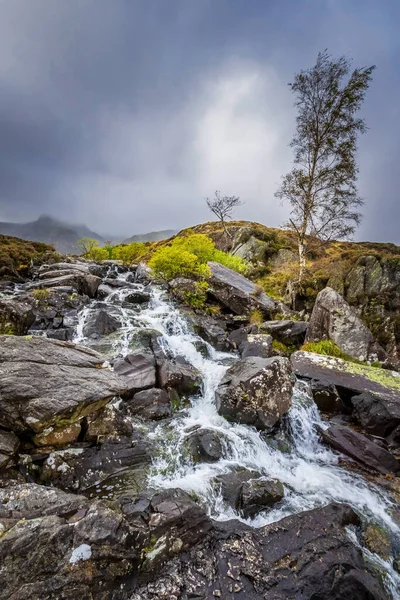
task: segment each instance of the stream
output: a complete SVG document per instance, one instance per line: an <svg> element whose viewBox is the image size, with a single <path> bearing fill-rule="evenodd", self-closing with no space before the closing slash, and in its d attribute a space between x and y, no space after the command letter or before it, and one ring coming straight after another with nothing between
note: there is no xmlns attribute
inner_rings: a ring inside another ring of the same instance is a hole
<svg viewBox="0 0 400 600"><path fill-rule="evenodd" d="M332 501L350 504L364 521L376 523L391 532L394 548L400 547L400 528L392 516L397 505L382 488L367 481L361 476L339 466L339 456L321 443L315 426L325 427L305 381L297 381L294 389L292 405L279 432L274 435L267 435L250 426L231 423L217 413L215 402L215 391L225 372L238 357L234 354L217 351L192 332L187 320L168 298L165 291L155 286L150 286L151 299L147 307L139 311L128 307L123 299L135 289L142 291L145 285L128 283L126 287L112 288L104 301L112 311L117 309L122 328L111 336L109 356L124 356L130 353L138 332L144 328L158 331L161 336L160 343L167 356L181 356L200 371L202 378L202 393L190 399L190 405L175 412L173 418L163 421L147 431L159 449L152 463L148 477L149 486L156 489L180 488L190 493L204 505L212 518L218 520L238 519L253 527L261 527L291 514L325 505ZM285 497L278 506L259 514L253 519L245 519L225 503L212 482L215 477L239 467L256 470L263 475L279 479L285 487ZM194 463L185 451L185 439L196 427L216 431L222 441L223 457L215 463ZM384 583L389 597L400 599L400 575L394 570L392 560L385 561L363 548L364 555L384 573ZM102 350L83 335L84 324L91 309L91 304L80 311L74 342ZM359 545L354 531L349 528L348 535ZM129 274L118 274L119 281L125 282Z"/></svg>

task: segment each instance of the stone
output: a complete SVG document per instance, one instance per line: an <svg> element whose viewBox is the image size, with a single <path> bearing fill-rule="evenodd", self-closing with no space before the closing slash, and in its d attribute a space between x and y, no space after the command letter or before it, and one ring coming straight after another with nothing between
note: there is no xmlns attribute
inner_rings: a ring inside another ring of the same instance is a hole
<svg viewBox="0 0 400 600"><path fill-rule="evenodd" d="M259 294L257 292L257 285L242 275L216 262L208 262L211 272L209 293L229 309L238 315L248 313L254 309L258 309L268 314L272 312L275 308L275 302L263 292Z"/></svg>
<svg viewBox="0 0 400 600"><path fill-rule="evenodd" d="M83 417L99 409L112 399L126 391L124 383L107 368L103 367L104 357L86 348L67 343L40 337L29 338L12 336L0 336L0 426L10 429L17 433L25 431L32 431L38 434L51 427L59 428L77 422Z"/></svg>
<svg viewBox="0 0 400 600"><path fill-rule="evenodd" d="M381 417L377 422L378 426L369 430L371 434L373 429L379 436L384 431L389 433L396 423L400 423L400 376L399 372L354 363L335 358L302 351L292 353L291 358L292 367L295 374L300 377L325 381L335 386L342 399L349 400L359 394L366 392L379 400L379 410ZM385 427L384 423L386 414L390 416ZM360 408L360 412L367 414L369 410ZM365 423L369 416L365 416ZM357 410L354 414L357 419Z"/></svg>
<svg viewBox="0 0 400 600"><path fill-rule="evenodd" d="M152 353L143 351L130 354L121 359L118 359L114 364L114 371L124 383L128 391L129 396L144 389L153 388L156 386L156 364L154 355Z"/></svg>
<svg viewBox="0 0 400 600"><path fill-rule="evenodd" d="M77 440L81 432L81 423L78 421L73 423L59 427L49 427L40 433L36 434L33 438L34 446L64 446Z"/></svg>
<svg viewBox="0 0 400 600"><path fill-rule="evenodd" d="M165 359L158 362L159 387L167 389L173 389L177 391L180 396L193 395L199 393L202 381L200 372L181 357L175 357L175 360L171 360Z"/></svg>
<svg viewBox="0 0 400 600"><path fill-rule="evenodd" d="M290 409L293 385L289 360L281 357L264 358L258 357L250 357L236 362L233 366L228 369L216 391L217 412L229 420L256 426L257 428L270 430L275 426L283 415Z"/></svg>
<svg viewBox="0 0 400 600"><path fill-rule="evenodd" d="M265 334L247 334L247 340L243 342L239 345L239 352L242 358L252 357L256 357L269 358L272 353L272 336Z"/></svg>
<svg viewBox="0 0 400 600"><path fill-rule="evenodd" d="M305 342L316 342L327 339L332 341L347 355L360 361L383 362L387 360L387 355L385 351L376 341L372 333L362 322L350 306L339 293L328 287L318 293L310 319Z"/></svg>
<svg viewBox="0 0 400 600"><path fill-rule="evenodd" d="M286 345L300 346L304 343L308 327L308 323L303 321L283 320L277 320L273 321L266 321L259 326L259 331L263 333L269 333L275 339Z"/></svg>
<svg viewBox="0 0 400 600"><path fill-rule="evenodd" d="M220 351L227 351L233 348L231 343L230 343L226 329L226 324L221 320L217 320L211 317L204 315L195 318L192 315L192 321L194 325L195 332L217 350Z"/></svg>
<svg viewBox="0 0 400 600"><path fill-rule="evenodd" d="M221 439L221 434L214 430L201 428L191 433L186 439L184 444L185 450L191 457L195 463L202 462L215 462L221 459L223 455L223 445Z"/></svg>
<svg viewBox="0 0 400 600"><path fill-rule="evenodd" d="M319 427L319 432L324 442L333 448L349 456L361 464L380 473L396 475L400 473L400 463L392 454L369 439L361 434L347 427L332 425L326 429Z"/></svg>
<svg viewBox="0 0 400 600"><path fill-rule="evenodd" d="M128 411L131 415L140 417L144 419L148 419L157 420L171 416L172 412L170 397L167 391L156 388L152 388L135 393L133 397L125 403Z"/></svg>
<svg viewBox="0 0 400 600"><path fill-rule="evenodd" d="M364 560L361 549L351 542L345 528L349 525L359 525L360 519L348 505L331 504L324 507L295 514L260 528L251 528L235 520L214 524L214 528L204 540L181 556L168 563L161 572L155 572L151 584L139 584L132 595L130 600L186 600L190 598L250 600L328 599L333 600L387 600L387 594L376 572L369 571L368 561Z"/></svg>
<svg viewBox="0 0 400 600"><path fill-rule="evenodd" d="M136 290L127 295L124 299L126 302L134 304L142 304L147 303L149 302L151 297L150 293L144 291Z"/></svg>
<svg viewBox="0 0 400 600"><path fill-rule="evenodd" d="M25 303L19 302L14 299L0 299L0 334L17 335L21 336L26 335L29 329L33 324L35 320L35 316L30 305Z"/></svg>
<svg viewBox="0 0 400 600"><path fill-rule="evenodd" d="M114 316L105 309L98 310L92 310L86 319L83 328L83 336L91 338L97 338L114 332L121 328L121 322Z"/></svg>
<svg viewBox="0 0 400 600"><path fill-rule="evenodd" d="M60 276L47 279L42 279L38 281L29 283L25 287L26 290L31 290L39 288L42 289L64 287L71 287L79 294L87 295L90 299L96 297L97 290L101 282L101 278L89 273L80 272L77 270L76 272L69 275L63 275L61 270L60 272Z"/></svg>
<svg viewBox="0 0 400 600"><path fill-rule="evenodd" d="M10 431L0 430L0 469L6 468L14 463L15 455L19 447L20 443L19 439L14 433Z"/></svg>
<svg viewBox="0 0 400 600"><path fill-rule="evenodd" d="M385 561L389 560L392 548L390 537L389 533L381 527L373 523L369 523L365 528L363 532L363 539L365 544L370 551L379 556Z"/></svg>
<svg viewBox="0 0 400 600"><path fill-rule="evenodd" d="M339 394L335 386L329 382L317 380L311 380L311 392L314 400L320 411L327 413L336 414L342 412L344 406Z"/></svg>
<svg viewBox="0 0 400 600"><path fill-rule="evenodd" d="M243 483L241 488L240 505L240 509L245 517L253 517L258 513L269 508L283 499L284 495L284 489L282 483L276 479L258 478L260 479L251 479Z"/></svg>
<svg viewBox="0 0 400 600"><path fill-rule="evenodd" d="M351 398L351 402L353 409L352 415L358 423L360 423L364 430L371 434L384 437L390 434L400 423L400 390L399 393L399 398L397 403L388 402L376 395L366 392L355 395Z"/></svg>
<svg viewBox="0 0 400 600"><path fill-rule="evenodd" d="M214 479L214 483L224 501L229 505L236 510L240 510L242 499L242 489L244 484L249 481L261 477L260 473L240 467L230 472L219 475Z"/></svg>
<svg viewBox="0 0 400 600"><path fill-rule="evenodd" d="M85 440L94 442L98 444L110 440L120 440L131 436L133 429L132 424L123 412L114 404L109 404L95 413L87 416L87 426L85 436ZM121 405L121 401L117 404Z"/></svg>

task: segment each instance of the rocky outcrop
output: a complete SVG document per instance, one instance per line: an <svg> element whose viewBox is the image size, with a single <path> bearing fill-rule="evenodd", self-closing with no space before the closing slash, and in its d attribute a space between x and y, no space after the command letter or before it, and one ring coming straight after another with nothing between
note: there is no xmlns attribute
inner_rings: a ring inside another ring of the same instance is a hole
<svg viewBox="0 0 400 600"><path fill-rule="evenodd" d="M29 329L35 320L35 316L30 305L25 303L20 302L13 300L0 300L0 334L19 335L26 335Z"/></svg>
<svg viewBox="0 0 400 600"><path fill-rule="evenodd" d="M218 412L229 420L253 425L261 429L271 429L288 410L291 406L292 386L291 369L288 359L280 357L266 358L250 357L239 361L229 368L217 389L216 396Z"/></svg>
<svg viewBox="0 0 400 600"><path fill-rule="evenodd" d="M239 508L245 517L253 517L260 512L266 510L281 501L284 496L284 488L281 482L276 479L260 478L258 479L251 479L243 483L241 490L240 503Z"/></svg>
<svg viewBox="0 0 400 600"><path fill-rule="evenodd" d="M20 444L20 442L18 438L13 432L4 430L0 430L0 470L13 464L16 453Z"/></svg>
<svg viewBox="0 0 400 600"><path fill-rule="evenodd" d="M259 332L268 333L275 339L288 346L301 346L304 342L308 327L308 323L303 321L283 320L279 320L275 321L266 321L259 326Z"/></svg>
<svg viewBox="0 0 400 600"><path fill-rule="evenodd" d="M369 572L360 550L350 540L345 530L346 525L359 524L359 519L352 509L345 505L332 504L325 507L289 516L276 523L257 529L252 529L235 521L215 524L213 532L200 544L169 563L153 583L139 587L132 596L132 600L169 600L174 597L183 600L198 597L243 600L258 600L262 598L274 600L286 600L298 598L340 600L347 598L354 600L384 600L388 597L380 582Z"/></svg>
<svg viewBox="0 0 400 600"><path fill-rule="evenodd" d="M331 288L327 287L318 294L310 319L306 337L306 342L316 342L327 339L332 341L345 353L351 357L361 361L385 361L387 357L386 352L376 341L370 330L362 323L353 310L340 294Z"/></svg>
<svg viewBox="0 0 400 600"><path fill-rule="evenodd" d="M51 433L50 428L59 429L77 422L86 415L100 409L113 397L125 392L125 385L108 368L102 368L104 360L102 356L85 348L62 342L37 337L29 338L10 336L0 336L0 426L16 432L30 431L36 434Z"/></svg>
<svg viewBox="0 0 400 600"><path fill-rule="evenodd" d="M314 401L320 410L320 411L333 414L340 413L344 408L343 402L337 390L336 386L326 381L312 380L310 383L311 391Z"/></svg>
<svg viewBox="0 0 400 600"><path fill-rule="evenodd" d="M114 370L123 381L129 394L131 395L144 389L153 388L156 386L156 363L154 355L149 352L136 352L138 353L129 354L122 359L118 359L114 365Z"/></svg>
<svg viewBox="0 0 400 600"><path fill-rule="evenodd" d="M202 380L200 372L181 357L177 357L173 360L164 360L158 361L159 371L159 386L162 388L175 390L180 396L186 396L195 394L200 391Z"/></svg>
<svg viewBox="0 0 400 600"><path fill-rule="evenodd" d="M96 339L104 335L107 335L116 331L121 327L121 323L116 316L110 313L108 307L100 308L91 310L85 321L83 328L83 336Z"/></svg>
<svg viewBox="0 0 400 600"><path fill-rule="evenodd" d="M172 410L170 397L167 391L162 389L152 388L135 393L131 399L127 400L125 404L129 413L134 416L138 416L144 419L148 419L157 420L168 417L172 414Z"/></svg>
<svg viewBox="0 0 400 600"><path fill-rule="evenodd" d="M333 448L349 456L364 466L384 474L390 474L395 475L400 472L400 464L396 458L389 452L361 434L347 427L337 426L333 425L326 429L320 428L319 431L324 442Z"/></svg>
<svg viewBox="0 0 400 600"><path fill-rule="evenodd" d="M64 274L65 269L61 269L57 275L58 271L54 273L55 277L44 277L38 281L27 284L26 283L25 290L55 288L64 287L71 288L79 294L86 295L90 298L95 298L99 286L101 282L101 278L91 274L82 269L67 270L67 274Z"/></svg>
<svg viewBox="0 0 400 600"><path fill-rule="evenodd" d="M374 435L383 437L389 435L394 429L400 425L400 390L399 397L397 402L388 402L379 396L366 392L356 395L351 398L351 402L353 409L353 417L363 428L367 432Z"/></svg>
<svg viewBox="0 0 400 600"><path fill-rule="evenodd" d="M274 300L267 296L264 292L260 292L254 283L242 275L216 262L208 262L211 271L210 286L209 293L230 310L239 315L250 312L253 308L261 310L266 314L270 314L276 308Z"/></svg>
<svg viewBox="0 0 400 600"><path fill-rule="evenodd" d="M249 334L246 336L246 340L241 342L238 349L240 354L242 358L252 357L256 357L269 358L272 354L272 343L273 341L271 336L266 334Z"/></svg>

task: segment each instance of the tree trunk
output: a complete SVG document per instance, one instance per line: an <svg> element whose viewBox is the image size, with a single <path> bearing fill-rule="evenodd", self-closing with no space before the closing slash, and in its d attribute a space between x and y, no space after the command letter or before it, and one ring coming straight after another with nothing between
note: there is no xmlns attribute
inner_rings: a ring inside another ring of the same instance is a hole
<svg viewBox="0 0 400 600"><path fill-rule="evenodd" d="M225 233L228 238L231 238L231 235L228 230L225 223L224 219L221 219L221 220L224 230Z"/></svg>
<svg viewBox="0 0 400 600"><path fill-rule="evenodd" d="M304 274L306 266L306 251L305 244L303 240L299 240L298 244L299 262L299 282L300 290L302 283Z"/></svg>

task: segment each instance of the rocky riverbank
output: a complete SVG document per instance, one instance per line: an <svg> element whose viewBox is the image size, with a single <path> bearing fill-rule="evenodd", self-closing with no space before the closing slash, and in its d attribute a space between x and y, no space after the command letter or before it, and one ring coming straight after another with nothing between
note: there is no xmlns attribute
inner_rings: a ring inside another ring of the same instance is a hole
<svg viewBox="0 0 400 600"><path fill-rule="evenodd" d="M310 320L300 320L290 307L260 291L253 282L217 263L210 264L209 302L220 307L217 317L179 304L180 293L191 281L175 280L169 285L152 280L145 266L127 268L112 262L95 263L54 257L26 273L25 281L2 281L0 297L0 599L193 599L399 598L400 518L399 506L400 380L396 362L340 294L328 286L318 295ZM332 358L301 350L303 343L332 340L348 359ZM264 316L260 323L251 322L254 309Z"/></svg>

